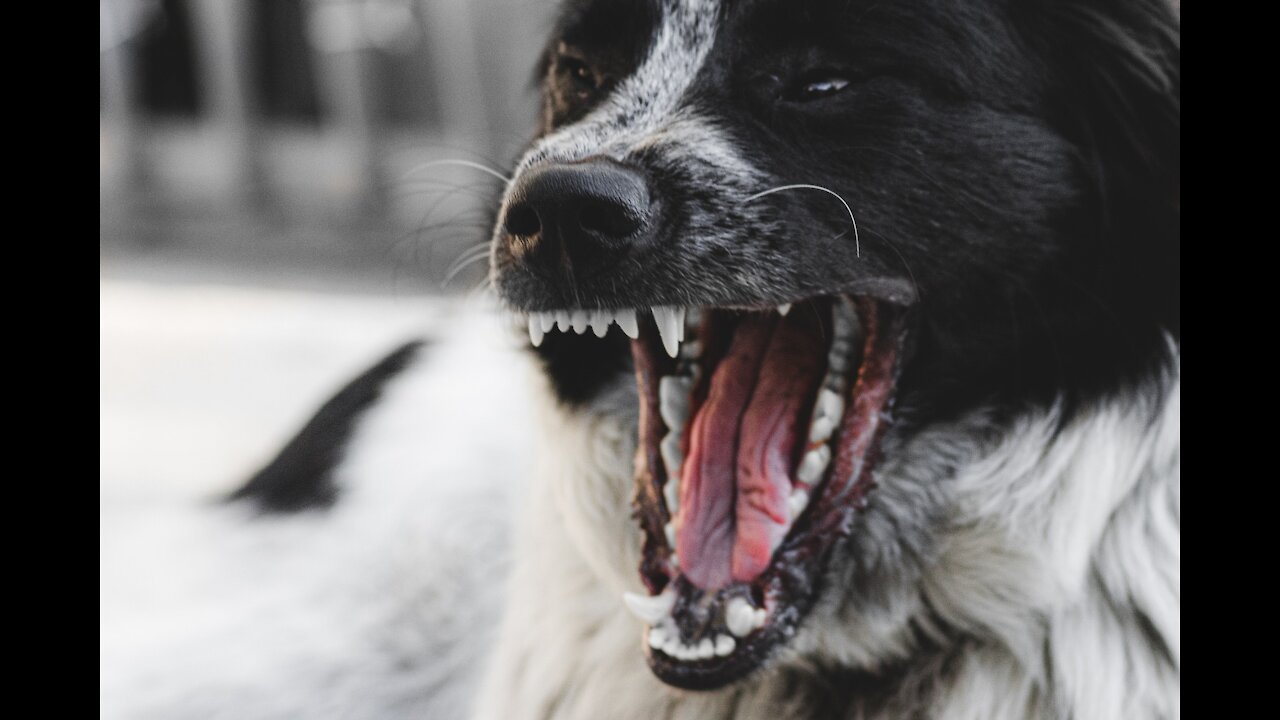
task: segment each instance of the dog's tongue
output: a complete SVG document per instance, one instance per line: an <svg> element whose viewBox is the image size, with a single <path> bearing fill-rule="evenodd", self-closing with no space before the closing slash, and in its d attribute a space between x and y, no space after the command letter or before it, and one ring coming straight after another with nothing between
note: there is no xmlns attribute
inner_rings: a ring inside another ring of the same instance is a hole
<svg viewBox="0 0 1280 720"><path fill-rule="evenodd" d="M736 581L751 581L767 568L772 552L790 529L788 506L795 450L824 371L823 333L812 313L793 313L791 318L747 316L738 323L729 349L712 374L706 400L697 411L690 426L687 457L682 470L677 548L683 574L700 588L717 589Z"/></svg>

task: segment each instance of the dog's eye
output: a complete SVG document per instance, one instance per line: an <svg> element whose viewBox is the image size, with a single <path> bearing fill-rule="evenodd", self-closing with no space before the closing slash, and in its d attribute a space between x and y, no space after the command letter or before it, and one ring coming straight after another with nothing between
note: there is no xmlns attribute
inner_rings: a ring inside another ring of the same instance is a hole
<svg viewBox="0 0 1280 720"><path fill-rule="evenodd" d="M851 79L844 73L834 70L820 70L807 73L800 77L784 95L785 99L795 102L807 102L821 99L836 94L848 87Z"/></svg>
<svg viewBox="0 0 1280 720"><path fill-rule="evenodd" d="M570 55L560 55L557 59L557 67L562 76L567 79L571 92L580 100L587 100L602 86L602 79L586 61Z"/></svg>

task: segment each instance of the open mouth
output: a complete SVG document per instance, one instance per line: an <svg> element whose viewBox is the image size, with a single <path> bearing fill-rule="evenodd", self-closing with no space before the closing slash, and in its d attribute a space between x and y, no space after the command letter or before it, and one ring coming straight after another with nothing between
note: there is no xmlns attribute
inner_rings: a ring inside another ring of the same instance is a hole
<svg viewBox="0 0 1280 720"><path fill-rule="evenodd" d="M552 328L604 336L614 322L631 338L641 408L633 506L644 536L640 573L650 595L626 595L626 605L647 624L643 645L653 672L666 683L688 689L713 689L735 681L760 666L791 637L815 601L834 544L848 533L872 486L879 441L889 421L904 334L904 307L866 297L833 296L813 299L774 309L654 308L652 313L629 311L534 313L529 318L530 337L537 345Z"/></svg>

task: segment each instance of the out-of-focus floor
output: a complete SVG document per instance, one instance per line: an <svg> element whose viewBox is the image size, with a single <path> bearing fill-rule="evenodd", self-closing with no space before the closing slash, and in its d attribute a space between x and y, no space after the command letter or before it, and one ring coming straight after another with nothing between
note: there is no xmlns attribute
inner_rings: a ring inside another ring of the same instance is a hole
<svg viewBox="0 0 1280 720"><path fill-rule="evenodd" d="M230 490L271 457L326 396L398 344L430 332L456 300L409 294L339 293L182 281L144 267L131 273L103 274L100 285L100 484L102 509L115 502L163 496L210 496Z"/></svg>

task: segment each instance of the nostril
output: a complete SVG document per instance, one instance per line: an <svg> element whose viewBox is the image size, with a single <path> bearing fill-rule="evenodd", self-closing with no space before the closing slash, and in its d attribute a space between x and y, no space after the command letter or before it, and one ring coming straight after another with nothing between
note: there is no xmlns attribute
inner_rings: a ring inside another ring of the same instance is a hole
<svg viewBox="0 0 1280 720"><path fill-rule="evenodd" d="M517 204L508 209L505 221L505 228L508 234L516 236L532 236L540 232L541 228L540 218L530 205L524 204Z"/></svg>
<svg viewBox="0 0 1280 720"><path fill-rule="evenodd" d="M629 236L639 229L640 223L621 205L605 202L592 202L586 204L580 209L578 221L582 230L605 237L622 239Z"/></svg>

